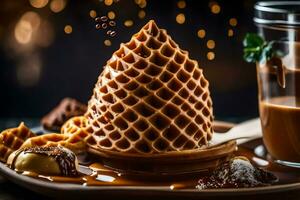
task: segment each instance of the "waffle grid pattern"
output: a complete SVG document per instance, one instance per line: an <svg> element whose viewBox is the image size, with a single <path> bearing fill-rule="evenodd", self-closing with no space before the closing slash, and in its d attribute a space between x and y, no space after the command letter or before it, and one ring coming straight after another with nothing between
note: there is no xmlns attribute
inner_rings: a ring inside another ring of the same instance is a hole
<svg viewBox="0 0 300 200"><path fill-rule="evenodd" d="M35 136L35 134L30 131L25 125L23 122L18 126L19 127L7 129L0 133L0 161L2 162L6 162L7 159L12 152L20 148L22 145L27 139Z"/></svg>
<svg viewBox="0 0 300 200"><path fill-rule="evenodd" d="M88 124L88 120L83 116L77 116L79 117L74 117L70 119L63 125L61 130L61 134L57 133L54 133L46 134L34 137L27 140L25 142L22 146L22 148L27 148L37 146L43 147L58 146L63 146L71 150L75 153L79 153L85 151L86 147L87 147L87 143L91 144L91 145L95 143L92 137L91 136L91 128Z"/></svg>
<svg viewBox="0 0 300 200"><path fill-rule="evenodd" d="M208 81L204 78L203 74L196 61L189 59L188 52L181 50L178 46L167 34L165 30L158 29L154 21L150 21L142 30L133 36L128 44L121 44L120 49L115 52L100 75L92 97L89 103L86 115L93 129L93 135L96 140L99 149L111 151L131 153L160 153L200 148L206 145L212 136L212 103L208 88Z"/></svg>

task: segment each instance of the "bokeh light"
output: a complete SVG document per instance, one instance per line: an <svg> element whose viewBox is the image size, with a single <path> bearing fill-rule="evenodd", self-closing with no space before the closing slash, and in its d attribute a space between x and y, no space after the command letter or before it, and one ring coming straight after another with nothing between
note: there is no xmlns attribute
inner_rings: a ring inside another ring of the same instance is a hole
<svg viewBox="0 0 300 200"><path fill-rule="evenodd" d="M21 60L23 61L17 66L16 73L16 77L19 84L24 87L29 87L34 85L37 84L40 79L41 75L41 71L42 67L40 57L37 55L33 54Z"/></svg>
<svg viewBox="0 0 300 200"><path fill-rule="evenodd" d="M125 26L128 27L134 26L132 25L134 24L132 20L126 20L124 23Z"/></svg>
<svg viewBox="0 0 300 200"><path fill-rule="evenodd" d="M179 24L184 24L185 22L185 15L182 13L181 13L177 15L176 18L176 22Z"/></svg>
<svg viewBox="0 0 300 200"><path fill-rule="evenodd" d="M186 6L186 2L183 0L181 0L177 2L177 7L181 9L184 9Z"/></svg>
<svg viewBox="0 0 300 200"><path fill-rule="evenodd" d="M50 8L53 12L57 13L62 11L66 6L66 0L52 0L50 4Z"/></svg>
<svg viewBox="0 0 300 200"><path fill-rule="evenodd" d="M207 47L210 49L214 49L215 47L215 41L213 40L208 40L207 43Z"/></svg>
<svg viewBox="0 0 300 200"><path fill-rule="evenodd" d="M210 60L214 60L215 58L215 53L213 52L208 52L207 55L207 59Z"/></svg>
<svg viewBox="0 0 300 200"><path fill-rule="evenodd" d="M111 46L112 44L113 43L109 40L108 39L104 40L104 45L107 46Z"/></svg>
<svg viewBox="0 0 300 200"><path fill-rule="evenodd" d="M232 37L234 35L234 31L231 29L229 29L227 35L229 36L227 37Z"/></svg>
<svg viewBox="0 0 300 200"><path fill-rule="evenodd" d="M145 18L146 14L147 13L143 10L140 10L138 14L138 17L141 19Z"/></svg>
<svg viewBox="0 0 300 200"><path fill-rule="evenodd" d="M115 12L111 11L109 11L107 15L109 19L112 19L110 20L115 19L116 15Z"/></svg>
<svg viewBox="0 0 300 200"><path fill-rule="evenodd" d="M113 0L105 0L104 3L106 6L111 6L113 4Z"/></svg>
<svg viewBox="0 0 300 200"><path fill-rule="evenodd" d="M206 34L206 31L204 29L200 29L199 31L198 29L197 36L200 38L204 38Z"/></svg>
<svg viewBox="0 0 300 200"><path fill-rule="evenodd" d="M237 22L238 23L236 18L230 18L229 23L230 25L234 27L237 26Z"/></svg>
<svg viewBox="0 0 300 200"><path fill-rule="evenodd" d="M140 1L136 1L136 2L140 8L145 8L147 5L147 1L145 0L138 0Z"/></svg>
<svg viewBox="0 0 300 200"><path fill-rule="evenodd" d="M39 8L43 8L44 7L48 4L49 0L29 0L30 3L32 7Z"/></svg>
<svg viewBox="0 0 300 200"><path fill-rule="evenodd" d="M67 34L71 34L73 31L73 29L71 25L66 25L64 28L64 32Z"/></svg>
<svg viewBox="0 0 300 200"><path fill-rule="evenodd" d="M22 15L22 16L20 19L17 23L14 30L14 35L17 42L21 44L29 44L27 43L31 42L33 33L37 30L41 22L40 16L35 12L29 11Z"/></svg>
<svg viewBox="0 0 300 200"><path fill-rule="evenodd" d="M221 8L219 4L215 2L214 2L210 4L210 8L212 13L215 14L219 14L221 10Z"/></svg>
<svg viewBox="0 0 300 200"><path fill-rule="evenodd" d="M94 10L90 10L89 14L91 18L96 18L97 14L98 13Z"/></svg>

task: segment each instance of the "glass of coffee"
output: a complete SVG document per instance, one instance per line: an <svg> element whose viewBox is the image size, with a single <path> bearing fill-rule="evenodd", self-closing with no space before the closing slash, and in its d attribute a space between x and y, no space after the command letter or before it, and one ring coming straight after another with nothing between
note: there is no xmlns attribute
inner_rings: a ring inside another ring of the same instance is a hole
<svg viewBox="0 0 300 200"><path fill-rule="evenodd" d="M259 99L259 108L262 127L264 144L272 158L280 163L296 167L300 167L300 1L271 2L258 2L255 6L255 14L254 21L257 26L259 35L267 42L271 42L273 54L267 61L261 62L257 62L257 72Z"/></svg>

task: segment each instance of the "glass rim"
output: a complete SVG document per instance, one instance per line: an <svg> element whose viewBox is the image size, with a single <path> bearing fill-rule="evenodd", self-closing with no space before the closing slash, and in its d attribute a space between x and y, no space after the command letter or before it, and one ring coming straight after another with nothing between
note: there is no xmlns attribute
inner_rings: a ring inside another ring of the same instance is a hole
<svg viewBox="0 0 300 200"><path fill-rule="evenodd" d="M259 24L268 25L277 25L282 27L283 28L296 26L296 27L300 26L300 1L258 1L254 6L255 11L255 15L253 19L256 24L261 25ZM285 6L289 6L291 8L285 8Z"/></svg>
<svg viewBox="0 0 300 200"><path fill-rule="evenodd" d="M291 14L300 15L300 9L297 13L295 12L291 12L291 10L282 8L275 8L271 6L290 6L294 5L296 6L300 6L300 1L260 1L256 3L254 7L256 10L265 12L276 13Z"/></svg>

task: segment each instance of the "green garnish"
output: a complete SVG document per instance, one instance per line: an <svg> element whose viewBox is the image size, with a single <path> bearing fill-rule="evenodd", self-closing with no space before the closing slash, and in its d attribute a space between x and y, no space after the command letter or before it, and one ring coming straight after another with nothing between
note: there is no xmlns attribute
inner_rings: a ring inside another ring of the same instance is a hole
<svg viewBox="0 0 300 200"><path fill-rule="evenodd" d="M274 52L272 47L273 43L274 42L268 42L258 35L253 33L248 33L244 39L243 41L244 51L244 60L247 62L253 63L258 62L264 63L269 60L274 56Z"/></svg>

